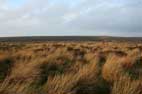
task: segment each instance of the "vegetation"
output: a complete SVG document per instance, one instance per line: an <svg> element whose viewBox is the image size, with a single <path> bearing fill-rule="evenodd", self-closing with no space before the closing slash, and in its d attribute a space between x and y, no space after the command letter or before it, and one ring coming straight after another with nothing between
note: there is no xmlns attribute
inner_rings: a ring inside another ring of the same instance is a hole
<svg viewBox="0 0 142 94"><path fill-rule="evenodd" d="M86 42L24 42L20 43L12 42L1 42L0 45L0 94L142 94L142 43L124 42L91 42Z"/></svg>

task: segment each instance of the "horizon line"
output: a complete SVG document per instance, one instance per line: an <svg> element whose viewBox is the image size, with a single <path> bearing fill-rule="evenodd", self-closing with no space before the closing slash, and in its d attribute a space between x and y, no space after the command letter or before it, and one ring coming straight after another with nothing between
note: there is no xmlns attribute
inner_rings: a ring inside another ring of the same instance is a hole
<svg viewBox="0 0 142 94"><path fill-rule="evenodd" d="M116 36L102 35L30 35L28 36L0 36L0 38L16 38L29 37L115 37L118 38L116 37L120 38L118 37L123 38L142 38L142 36Z"/></svg>

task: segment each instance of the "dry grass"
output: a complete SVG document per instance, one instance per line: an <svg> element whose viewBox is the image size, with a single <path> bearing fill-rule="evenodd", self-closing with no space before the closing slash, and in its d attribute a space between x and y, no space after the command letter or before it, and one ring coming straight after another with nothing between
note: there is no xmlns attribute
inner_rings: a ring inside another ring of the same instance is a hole
<svg viewBox="0 0 142 94"><path fill-rule="evenodd" d="M0 43L0 94L142 94L142 69L142 43L136 43L134 44L130 42L117 42L119 43L111 42L67 42L44 42L46 43L41 42L35 43L37 42L31 42L27 43Z"/></svg>
<svg viewBox="0 0 142 94"><path fill-rule="evenodd" d="M117 81L114 82L111 94L142 94L142 84L141 80L132 80L128 77L123 77L121 78Z"/></svg>

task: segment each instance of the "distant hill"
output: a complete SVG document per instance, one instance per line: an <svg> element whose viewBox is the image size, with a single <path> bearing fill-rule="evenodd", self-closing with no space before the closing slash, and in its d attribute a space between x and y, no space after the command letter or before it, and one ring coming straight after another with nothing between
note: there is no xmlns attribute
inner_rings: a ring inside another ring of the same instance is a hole
<svg viewBox="0 0 142 94"><path fill-rule="evenodd" d="M0 42L22 42L37 41L129 41L138 42L142 42L142 37L118 37L104 36L34 36L32 37L0 37Z"/></svg>

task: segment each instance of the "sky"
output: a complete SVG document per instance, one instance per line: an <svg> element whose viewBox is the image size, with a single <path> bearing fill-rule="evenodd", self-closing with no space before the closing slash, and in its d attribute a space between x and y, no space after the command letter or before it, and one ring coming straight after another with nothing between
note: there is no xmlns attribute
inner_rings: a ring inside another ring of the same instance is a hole
<svg viewBox="0 0 142 94"><path fill-rule="evenodd" d="M131 36L138 37L142 37L142 0L0 0L0 37L15 36L124 36L128 37Z"/></svg>

